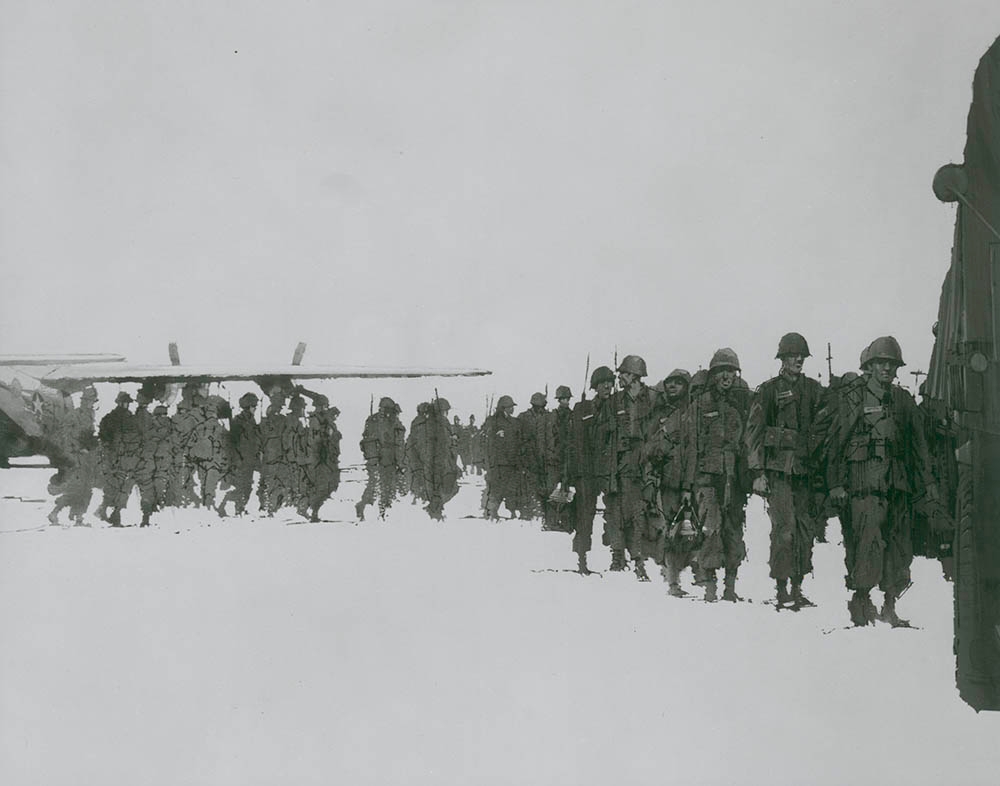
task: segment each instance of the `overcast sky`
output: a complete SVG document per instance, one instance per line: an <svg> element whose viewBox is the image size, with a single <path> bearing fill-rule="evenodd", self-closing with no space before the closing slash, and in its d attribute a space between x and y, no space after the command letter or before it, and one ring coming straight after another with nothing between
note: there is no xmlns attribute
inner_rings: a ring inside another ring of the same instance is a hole
<svg viewBox="0 0 1000 786"><path fill-rule="evenodd" d="M899 337L909 370L927 367L941 282L949 260L955 207L936 202L929 185L939 165L962 158L973 68L1000 31L1000 2L977 2L471 2L4 2L0 36L0 352L119 352L133 360L167 362L166 342L177 340L185 362L288 360L297 341L308 341L307 363L480 365L496 372L487 383L447 383L453 401L481 402L484 393L512 393L522 404L534 390L567 382L578 395L588 351L594 366L633 351L645 355L654 379L676 366L705 366L717 346L734 347L753 386L774 373L776 341L790 329L805 333L814 353L806 371L825 372L825 342L832 341L835 371L854 369L862 346L881 333Z"/></svg>

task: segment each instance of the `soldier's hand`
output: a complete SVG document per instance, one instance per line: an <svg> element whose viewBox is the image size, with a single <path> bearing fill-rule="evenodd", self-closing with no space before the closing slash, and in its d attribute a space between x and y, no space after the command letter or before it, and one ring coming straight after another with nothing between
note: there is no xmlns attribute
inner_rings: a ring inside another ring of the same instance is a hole
<svg viewBox="0 0 1000 786"><path fill-rule="evenodd" d="M762 475L754 479L752 486L754 493L762 497L767 497L769 493L769 488L766 476Z"/></svg>
<svg viewBox="0 0 1000 786"><path fill-rule="evenodd" d="M830 490L830 494L829 494L831 501L835 504L842 504L847 498L846 490L841 485Z"/></svg>

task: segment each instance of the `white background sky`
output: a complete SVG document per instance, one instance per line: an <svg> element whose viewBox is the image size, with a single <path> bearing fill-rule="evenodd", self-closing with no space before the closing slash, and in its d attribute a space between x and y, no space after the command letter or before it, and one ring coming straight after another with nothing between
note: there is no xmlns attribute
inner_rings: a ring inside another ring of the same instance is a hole
<svg viewBox="0 0 1000 786"><path fill-rule="evenodd" d="M753 386L774 373L776 339L790 329L807 335L815 356L806 371L825 372L825 343L832 340L836 371L853 369L862 346L881 333L899 337L910 370L927 367L940 285L950 257L954 208L936 202L929 185L939 165L962 158L973 68L1000 30L1000 2L471 2L103 2L4 3L0 39L0 352L120 352L132 360L166 362L166 342L177 340L185 362L289 360L297 340L308 341L307 363L478 365L496 372L488 381L443 386L460 410L507 391L526 406L531 391L567 382L579 394L585 359L610 364L613 349L644 354L655 379L677 365L697 369L721 345L734 346Z"/></svg>

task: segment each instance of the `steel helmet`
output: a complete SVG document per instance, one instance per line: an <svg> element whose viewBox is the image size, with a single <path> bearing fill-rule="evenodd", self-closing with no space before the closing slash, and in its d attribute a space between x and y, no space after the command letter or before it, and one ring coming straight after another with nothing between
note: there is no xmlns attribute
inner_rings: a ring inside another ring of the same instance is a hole
<svg viewBox="0 0 1000 786"><path fill-rule="evenodd" d="M714 371L725 368L739 371L740 367L738 357L735 351L728 347L719 349L715 352L710 362L709 371Z"/></svg>
<svg viewBox="0 0 1000 786"><path fill-rule="evenodd" d="M242 395L239 400L239 406L242 408L252 408L256 407L259 401L258 396L251 392L249 392Z"/></svg>
<svg viewBox="0 0 1000 786"><path fill-rule="evenodd" d="M315 408L325 408L329 406L329 400L327 396L323 394L316 394L313 398L313 403Z"/></svg>
<svg viewBox="0 0 1000 786"><path fill-rule="evenodd" d="M435 400L436 407L439 412L444 412L450 410L451 408L450 402L446 399L440 397Z"/></svg>
<svg viewBox="0 0 1000 786"><path fill-rule="evenodd" d="M782 336L779 342L777 353L775 357L778 359L788 355L799 355L803 357L807 357L811 356L806 339L800 333L791 332Z"/></svg>
<svg viewBox="0 0 1000 786"><path fill-rule="evenodd" d="M539 392L531 394L530 402L531 406L540 406L544 407L547 403L547 400L544 394Z"/></svg>
<svg viewBox="0 0 1000 786"><path fill-rule="evenodd" d="M664 383L673 379L677 379L684 382L685 385L690 385L691 379L691 375L686 369L677 368L670 372L663 380Z"/></svg>
<svg viewBox="0 0 1000 786"><path fill-rule="evenodd" d="M388 397L382 397L379 402L379 409L381 410L386 409L398 412L400 408L396 402L392 398Z"/></svg>
<svg viewBox="0 0 1000 786"><path fill-rule="evenodd" d="M643 377L647 375L646 364L643 358L637 355L627 355L621 362L617 370L620 373L629 373L639 377Z"/></svg>
<svg viewBox="0 0 1000 786"><path fill-rule="evenodd" d="M564 385L561 385L556 388L555 394L555 398L558 400L564 398L572 398L572 394L570 388Z"/></svg>
<svg viewBox="0 0 1000 786"><path fill-rule="evenodd" d="M120 391L117 395L115 400L117 404L127 403L131 403L133 400L132 396L126 391Z"/></svg>
<svg viewBox="0 0 1000 786"><path fill-rule="evenodd" d="M902 358L900 345L894 337L890 336L884 336L875 339L861 354L860 361L860 366L863 370L871 361L878 360L889 360L893 362L898 366L903 366L905 363Z"/></svg>
<svg viewBox="0 0 1000 786"><path fill-rule="evenodd" d="M615 375L608 366L600 366L591 373L590 386L592 389L596 389L602 382L615 382Z"/></svg>
<svg viewBox="0 0 1000 786"><path fill-rule="evenodd" d="M504 395L499 398L496 405L496 408L498 411L508 407L512 407L516 406L514 400L508 395Z"/></svg>

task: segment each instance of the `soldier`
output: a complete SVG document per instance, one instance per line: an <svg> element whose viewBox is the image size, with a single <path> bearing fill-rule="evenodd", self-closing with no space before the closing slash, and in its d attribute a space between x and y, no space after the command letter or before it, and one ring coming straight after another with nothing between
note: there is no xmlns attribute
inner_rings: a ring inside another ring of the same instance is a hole
<svg viewBox="0 0 1000 786"><path fill-rule="evenodd" d="M311 511L309 517L312 522L319 522L319 511L323 505L338 488L340 480L339 455L342 435L336 425L336 420L340 413L338 407L329 407L328 398L321 394L313 394L314 411L310 414L308 424L308 443L309 462L307 466L307 512Z"/></svg>
<svg viewBox="0 0 1000 786"><path fill-rule="evenodd" d="M485 514L488 519L499 520L499 506L504 503L511 514L524 508L520 496L520 453L521 447L520 424L512 415L516 404L509 395L502 395L497 402L494 414L487 418L483 427L485 438L486 472Z"/></svg>
<svg viewBox="0 0 1000 786"><path fill-rule="evenodd" d="M174 453L173 425L166 406L161 404L154 408L147 435L152 444L153 471L152 478L154 493L155 509L161 510L175 502L170 498L171 491L171 480L175 462Z"/></svg>
<svg viewBox="0 0 1000 786"><path fill-rule="evenodd" d="M476 419L474 414L470 414L467 429L469 443L470 457L468 462L477 475L482 475L484 470L485 453L482 429L476 425Z"/></svg>
<svg viewBox="0 0 1000 786"><path fill-rule="evenodd" d="M717 569L725 567L725 587L723 599L734 602L740 600L735 590L738 568L746 555L736 473L737 460L741 451L744 425L732 393L740 368L738 357L732 349L722 348L714 354L710 363L705 389L692 402L685 419L684 439L693 445L693 459L685 465L684 490L681 500L682 505L689 505L694 500L703 530L704 541L693 555L696 583L705 588L705 601L717 601Z"/></svg>
<svg viewBox="0 0 1000 786"><path fill-rule="evenodd" d="M228 402L218 396L202 397L200 407L191 411L191 417L198 420L189 434L187 446L187 462L193 469L198 480L200 497L197 504L216 511L215 497L217 489L229 471L231 441L228 424L232 413Z"/></svg>
<svg viewBox="0 0 1000 786"><path fill-rule="evenodd" d="M150 523L150 516L156 508L156 492L154 484L155 462L154 456L156 445L152 432L153 414L147 409L154 398L146 388L137 391L134 418L139 440L139 455L136 470L136 481L139 491L142 516L140 527L148 527Z"/></svg>
<svg viewBox="0 0 1000 786"><path fill-rule="evenodd" d="M424 467L429 496L427 508L428 515L434 520L442 520L444 505L457 494L459 471L457 463L457 437L452 433L448 420L450 405L447 399L437 397L425 425L424 439L420 443L424 452L422 463Z"/></svg>
<svg viewBox="0 0 1000 786"><path fill-rule="evenodd" d="M104 495L98 515L114 527L121 527L121 511L127 504L135 478L135 474L139 459L139 437L133 413L128 409L134 398L124 390L116 396L116 408L102 418L98 434L102 448L102 468L104 476ZM111 514L107 513L108 508L112 509Z"/></svg>
<svg viewBox="0 0 1000 786"><path fill-rule="evenodd" d="M84 516L91 502L93 488L101 485L99 444L95 436L95 406L97 399L96 389L89 385L82 393L79 407L66 413L63 425L67 462L65 467L60 467L59 490L54 509L49 515L49 521L54 525L58 525L58 513L67 506L71 520L78 526L84 526Z"/></svg>
<svg viewBox="0 0 1000 786"><path fill-rule="evenodd" d="M570 450L572 442L573 414L570 404L572 394L569 386L559 385L556 390L557 409L552 413L555 432L555 475L564 499L571 485L569 473L570 457ZM572 501L552 503L552 529L564 532L573 532L575 515L575 495Z"/></svg>
<svg viewBox="0 0 1000 786"><path fill-rule="evenodd" d="M424 425L429 417L432 406L430 402L422 402L417 405L415 418L411 421L409 433L405 443L406 471L409 481L409 489L414 498L414 505L418 501L428 501L430 497L427 485L426 470L423 464L423 453L417 445L418 440L424 433Z"/></svg>
<svg viewBox="0 0 1000 786"><path fill-rule="evenodd" d="M615 379L614 373L608 366L600 366L591 373L590 387L597 394L593 400L582 399L573 409L567 461L567 473L571 484L576 490L573 504L575 508L573 550L578 556L578 571L585 576L591 572L587 563L587 554L591 549L594 518L596 514L597 499L606 488L611 473L609 456L598 436L597 423L612 420L612 395Z"/></svg>
<svg viewBox="0 0 1000 786"><path fill-rule="evenodd" d="M312 491L307 470L310 460L308 424L305 417L306 405L305 400L299 392L288 401L289 412L285 415L285 426L282 433L282 452L283 460L279 470L280 484L285 491L285 503L293 505L300 516L308 517L308 504Z"/></svg>
<svg viewBox="0 0 1000 786"><path fill-rule="evenodd" d="M873 624L877 616L869 593L876 585L884 592L884 604L877 618L895 627L909 625L896 614L896 601L910 584L912 501L925 493L929 502L938 502L938 493L930 472L930 462L919 410L910 394L892 383L900 366L904 365L898 341L889 335L875 339L861 355L862 376L843 385L818 420L824 421L826 478L832 502L841 506L848 588L853 591L848 607L854 626Z"/></svg>
<svg viewBox="0 0 1000 786"><path fill-rule="evenodd" d="M278 395L271 398L265 414L260 423L261 456L260 479L258 489L260 509L271 517L285 500L287 492L282 482L284 461L283 437L287 422L282 410L284 403L284 395Z"/></svg>
<svg viewBox="0 0 1000 786"><path fill-rule="evenodd" d="M390 507L397 496L405 491L405 458L406 430L399 418L400 408L392 398L384 397L380 399L378 411L366 419L360 445L365 462L368 479L363 495L355 507L358 519L364 521L364 509L377 501L380 518L384 519L386 510Z"/></svg>
<svg viewBox="0 0 1000 786"><path fill-rule="evenodd" d="M691 375L687 370L678 368L670 372L662 381L662 392L658 397L652 415L652 421L645 451L659 499L658 505L666 525L662 536L655 545L653 556L669 586L668 595L682 597L689 594L680 587L680 573L690 562L696 534L692 528L684 529L681 519L685 464L695 459L689 454L694 443L684 441L684 418L690 402L689 389Z"/></svg>
<svg viewBox="0 0 1000 786"><path fill-rule="evenodd" d="M231 463L230 480L232 487L226 494L216 511L222 517L226 516L226 506L229 501L233 501L236 516L245 514L246 506L252 493L254 472L260 470L262 440L260 427L255 418L255 411L260 399L256 394L249 392L239 398L240 413L232 419L230 429L230 447Z"/></svg>
<svg viewBox="0 0 1000 786"><path fill-rule="evenodd" d="M559 467L554 419L546 409L547 401L544 394L537 392L530 397L531 408L518 416L522 440L523 496L532 514L540 512L543 517L543 529L552 529L555 525L554 516L555 506L548 499L559 480L558 473Z"/></svg>
<svg viewBox="0 0 1000 786"><path fill-rule="evenodd" d="M812 571L812 548L817 529L813 515L813 472L809 459L809 435L825 394L820 383L802 374L804 360L811 355L805 337L793 332L785 335L780 339L776 356L781 362L780 374L759 386L748 416L745 438L749 469L753 477L753 492L767 500L767 510L771 523L770 550L770 577L776 581L776 603L779 608L789 606L796 610L813 604L802 592L803 577Z"/></svg>
<svg viewBox="0 0 1000 786"><path fill-rule="evenodd" d="M206 397L202 385L195 383L187 383L184 387L173 418L172 438L174 442L173 452L175 463L173 475L173 490L171 495L176 505L186 506L199 503L199 496L194 492L195 467L190 454L194 431L204 419L203 409Z"/></svg>
<svg viewBox="0 0 1000 786"><path fill-rule="evenodd" d="M605 508L605 534L612 553L611 571L625 570L625 548L630 553L638 581L649 581L644 564L647 552L651 553L657 537L656 528L663 525L657 517L650 515L655 489L646 486L642 453L653 408L654 394L641 380L646 374L646 362L638 355L627 355L617 369L621 389L613 393L609 417L598 420L599 437L609 449L612 461L604 498Z"/></svg>

